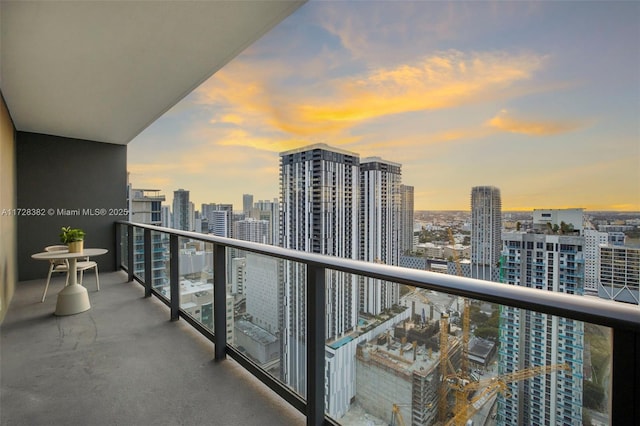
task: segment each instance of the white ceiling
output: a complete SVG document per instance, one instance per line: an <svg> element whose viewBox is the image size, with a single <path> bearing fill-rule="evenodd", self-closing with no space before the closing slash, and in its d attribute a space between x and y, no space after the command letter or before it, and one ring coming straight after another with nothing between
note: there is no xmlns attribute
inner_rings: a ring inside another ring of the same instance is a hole
<svg viewBox="0 0 640 426"><path fill-rule="evenodd" d="M0 87L17 130L120 144L126 144L165 112L256 40L302 5L305 0L285 1L271 0L145 1L14 1L0 0Z"/></svg>

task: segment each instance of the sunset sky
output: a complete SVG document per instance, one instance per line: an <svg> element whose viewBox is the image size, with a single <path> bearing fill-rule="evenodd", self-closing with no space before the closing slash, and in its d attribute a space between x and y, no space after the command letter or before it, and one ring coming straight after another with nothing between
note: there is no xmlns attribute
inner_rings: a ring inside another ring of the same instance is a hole
<svg viewBox="0 0 640 426"><path fill-rule="evenodd" d="M288 17L128 144L129 179L136 188L161 189L171 204L174 189L188 189L197 209L204 203L234 203L234 210L242 210L242 193L254 194L254 200L277 198L279 152L319 142L359 153L361 158L375 156L402 164L403 183L415 186L415 210L469 210L471 187L490 184L501 189L503 210L580 207L590 210L640 210L640 2L555 2L311 1Z"/></svg>

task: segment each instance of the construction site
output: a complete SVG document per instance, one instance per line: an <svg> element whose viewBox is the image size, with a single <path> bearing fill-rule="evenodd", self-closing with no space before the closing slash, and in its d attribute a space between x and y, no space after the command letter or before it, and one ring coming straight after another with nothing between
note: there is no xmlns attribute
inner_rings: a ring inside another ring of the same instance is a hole
<svg viewBox="0 0 640 426"><path fill-rule="evenodd" d="M356 383L357 395L354 402L369 416L379 419L382 424L394 426L427 426L431 425L460 426L471 424L495 424L495 412L493 407L499 394L510 398L509 385L538 375L549 374L560 370L569 371L568 365L563 364L546 365L527 368L502 375L487 374L486 366L495 353L495 349L490 342L482 341L476 344L479 348L478 354L474 354L472 342L478 340L470 338L469 301L462 301L460 327L451 323L450 316L459 316L453 309L456 298L447 295L425 294L425 290L414 289L403 297L403 302L411 306L411 317L388 331L370 340L359 343L356 352ZM370 419L366 424L374 424Z"/></svg>
<svg viewBox="0 0 640 426"><path fill-rule="evenodd" d="M438 403L440 396L438 390L441 386L440 355L440 327L449 328L446 322L437 321L426 324L418 324L414 321L406 321L394 329L393 335L389 333L381 335L373 342L362 342L357 349L356 378L357 398L359 403L365 411L383 420L389 424L402 424L397 419L402 418L414 425L430 425L436 423L438 416ZM454 366L459 365L461 354L461 347L459 339L445 332L448 350L448 358Z"/></svg>
<svg viewBox="0 0 640 426"><path fill-rule="evenodd" d="M460 334L461 330L448 322L448 314L441 315L443 309L431 303L421 291L415 290L411 294L403 296L403 302L411 307L411 317L385 333L370 341L359 343L356 354L356 384L358 404L367 412L389 424L433 425L437 423L442 371L440 359L445 359L450 368L460 368L462 353L462 340L453 334ZM452 297L443 295L440 305L449 306L453 301ZM446 356L442 357L442 347L446 348Z"/></svg>
<svg viewBox="0 0 640 426"><path fill-rule="evenodd" d="M410 308L410 317L397 325L391 330L358 344L356 352L356 402L364 411L391 426L428 426L432 425L463 426L473 424L474 415L480 414L483 420L477 424L495 424L495 412L492 408L499 394L506 398L511 397L509 387L515 383L540 375L551 374L561 370L569 373L570 367L566 364L538 365L487 378L481 377L496 354L496 343L472 337L470 319L471 300L411 287L406 287L399 304ZM459 257L454 253L455 274L461 277L462 271ZM456 317L459 327L452 325L451 316ZM453 242L453 235L449 228L449 237Z"/></svg>

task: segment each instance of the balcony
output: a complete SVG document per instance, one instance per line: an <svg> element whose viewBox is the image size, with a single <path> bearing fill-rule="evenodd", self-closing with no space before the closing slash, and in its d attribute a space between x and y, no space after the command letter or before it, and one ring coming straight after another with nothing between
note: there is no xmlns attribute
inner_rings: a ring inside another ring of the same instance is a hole
<svg viewBox="0 0 640 426"><path fill-rule="evenodd" d="M27 418L30 424L44 423L73 424L82 419L85 424L97 424L106 417L120 423L198 424L204 419L219 418L221 424L341 424L325 414L325 366L332 358L325 359L324 321L307 322L306 399L285 385L229 338L225 324L231 320L226 297L217 297L226 293L224 252L231 247L274 258L294 260L307 266L307 288L322 289L327 271L341 271L487 301L586 321L611 327L614 336L610 420L617 425L617 415L638 419L634 404L625 401L637 388L637 349L636 343L640 320L635 309L615 303L496 284L444 275L289 251L280 248L145 225L122 222L117 225L115 253L123 268L132 272L103 272L100 292L94 291L90 272L85 278L92 305L89 312L67 317L54 317L55 293L62 283L59 277L44 304L39 303L44 280L31 280L20 283L2 329L2 425ZM209 256L213 267L213 324L195 317L181 301L179 256L171 256L172 264L168 264L169 288L155 288L147 283L145 273L134 274L132 269L133 235L143 232L146 238L145 263L151 264L154 253L150 245L152 233L161 232L170 237L172 254L176 252L180 238L210 244ZM307 318L323 318L324 291L315 291L307 297ZM507 347L499 351L507 358L511 355ZM334 342L330 349L337 349L344 340Z"/></svg>
<svg viewBox="0 0 640 426"><path fill-rule="evenodd" d="M636 372L637 336L640 320L634 308L609 302L511 286L493 285L474 280L290 251L275 247L120 221L116 235L116 257L130 273L115 272L106 275L103 291L91 294L93 310L77 316L57 318L51 317L53 294L45 304L36 303L43 281L35 280L22 284L3 329L3 348L19 347L25 350L3 352L3 371L18 371L12 367L30 358L52 376L48 386L68 382L74 383L67 392L44 392L59 395L82 395L97 393L97 400L125 401L122 417L131 419L148 413L130 402L165 391L168 396L151 399L160 406L153 413L164 416L179 416L168 412L165 405L192 406L193 412L178 411L183 415L204 416L202 410L211 410L233 416L235 395L246 395L247 391L230 392L220 389L219 382L230 374L227 369L243 375L242 384L253 383L245 374L251 373L275 392L250 391L250 407L262 412L261 404L272 406L274 401L281 401L268 414L273 420L291 424L306 422L301 414L292 412L294 408L305 414L307 424L338 423L325 414L325 362L324 322L313 318L324 318L324 278L327 271L341 271L516 307L585 321L611 327L614 338L612 400L611 422L616 425L616 416L621 415L626 420L638 417L633 404L624 405L630 389L637 389L637 377L619 371ZM225 252L229 247L306 265L307 274L306 339L306 399L264 369L231 340L225 324L233 318L228 315ZM196 318L181 301L179 256L173 256L169 269L170 284L168 289L152 287L144 272L133 274L133 235L141 232L146 236L145 261L150 266L152 232L170 235L171 253L178 253L180 238L210 244L208 255L213 266L212 323ZM3 389L22 386L37 389L42 383L41 374L36 369L28 381L23 375L3 377ZM81 408L91 410L95 401L80 402L71 410L61 410L55 415L80 415ZM215 393L223 393L221 407L202 409L197 400L219 400ZM57 379L55 373L69 375L69 370L58 366L79 366L76 380ZM130 390L130 397L125 398L119 392L118 379L125 381L124 390ZM18 392L2 396L6 401L29 396ZM29 335L26 342L8 340ZM202 374L202 367L211 369L211 375ZM29 327L27 333L12 333L25 327ZM174 383L181 383L179 391L172 391ZM114 358L124 360L124 366L113 362ZM241 410L243 415L251 416L251 410ZM2 415L21 415L19 410ZM85 284L91 289L90 273ZM330 348L338 348L342 342L335 342ZM2 406L21 407L21 403L6 405ZM171 364L179 364L181 368L171 369ZM218 379L217 373L222 371L223 379ZM139 281L142 288L129 281ZM53 398L49 394L39 398ZM190 344L194 349L184 350Z"/></svg>
<svg viewBox="0 0 640 426"><path fill-rule="evenodd" d="M120 223L118 232L113 232L115 218L107 216L63 217L49 214L45 217L2 217L0 247L0 305L2 317L2 424L149 424L320 424L334 422L325 415L325 366L336 358L325 358L324 323L324 277L334 270L522 309L527 309L610 327L613 335L610 417L611 424L640 424L637 402L640 397L640 321L636 307L440 275L294 252L236 241ZM87 7L79 8L60 2L2 2L3 46L3 68L1 109L2 208L87 209L105 208L121 211L126 208L126 144L145 126L170 107L202 78L218 69L236 53L294 9L301 2L251 2L261 7L283 7L270 14L246 7L250 19L242 26L232 19L239 16L233 2L209 2L206 9L170 11L188 6L188 2L115 3L109 13ZM225 290L225 250L233 247L275 259L296 262L306 269L307 301L303 313L307 351L299 361L306 398L295 392L244 353L238 342L228 341ZM92 291L91 273L85 278L93 306L87 313L69 317L52 317L55 289L51 289L47 303L38 303L47 267L33 263L29 256L54 240L60 227L70 224L87 229L91 246L109 247L111 253L98 259L103 283L101 292ZM213 319L189 310L181 300L179 264L166 265L168 281L155 285L145 276L152 273L153 250L146 248L140 254L145 264L143 276L133 273L133 226L145 237L151 229L172 237L170 262L178 262L176 242L185 237L211 246ZM165 62L141 63L139 52L150 52L151 46L203 46L201 40L236 40L228 51L216 52L177 48L147 56L167 59L189 75L164 66ZM162 27L162 19L152 10L158 6L184 25L157 41L145 29ZM86 49L96 44L91 35L104 36L93 28L111 29L108 49ZM213 58L214 62L192 70L192 58ZM71 29L72 37L53 32L52 28ZM397 398L380 387L375 390L388 398ZM75 32L78 24L89 29L88 33ZM96 74L105 85L96 91ZM22 80L37 71L38 80ZM128 272L111 272L123 266ZM101 56L104 51L120 53ZM502 351L508 359L514 353ZM94 96L97 92L114 96ZM508 367L517 368L516 359Z"/></svg>
<svg viewBox="0 0 640 426"><path fill-rule="evenodd" d="M106 272L100 274L101 290L95 291L92 273L86 274L84 283L88 289L92 306L90 311L79 315L55 317L56 293L62 289L64 277L53 278L45 303L39 303L45 283L43 279L20 282L1 331L1 399L0 424L98 425L103 424L142 425L212 424L225 425L302 425L305 421L303 416L232 360L215 362L211 343L183 321L170 322L166 307L155 298L145 300L143 287L129 281L126 272Z"/></svg>

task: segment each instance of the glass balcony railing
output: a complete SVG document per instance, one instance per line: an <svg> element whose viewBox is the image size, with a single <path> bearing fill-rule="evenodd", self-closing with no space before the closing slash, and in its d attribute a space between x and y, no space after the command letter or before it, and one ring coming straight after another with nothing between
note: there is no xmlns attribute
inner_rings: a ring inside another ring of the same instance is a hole
<svg viewBox="0 0 640 426"><path fill-rule="evenodd" d="M537 422L580 424L590 418L610 424L640 424L634 397L638 396L640 313L635 306L592 298L499 284L447 275L293 251L266 245L126 222L118 222L117 247L122 268L128 271L130 279L144 284L146 296L155 295L169 306L172 320L182 318L215 344L215 359L233 358L305 415L309 425L332 424L355 425L398 425L467 424L533 424ZM140 268L134 256L141 249L145 258Z"/></svg>

